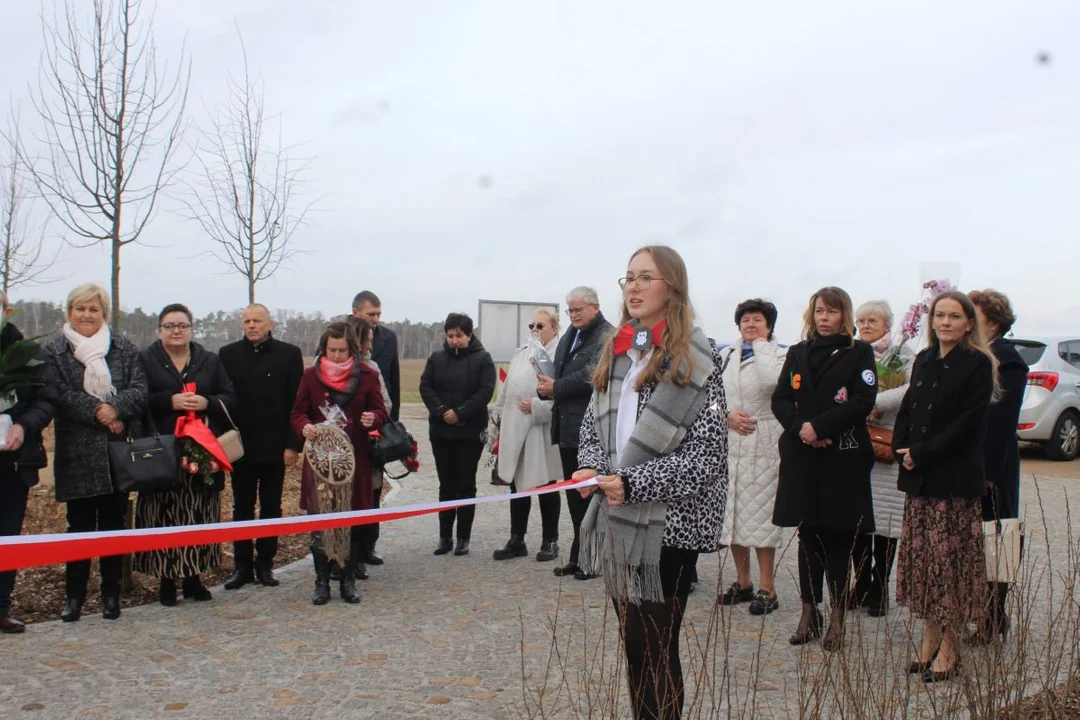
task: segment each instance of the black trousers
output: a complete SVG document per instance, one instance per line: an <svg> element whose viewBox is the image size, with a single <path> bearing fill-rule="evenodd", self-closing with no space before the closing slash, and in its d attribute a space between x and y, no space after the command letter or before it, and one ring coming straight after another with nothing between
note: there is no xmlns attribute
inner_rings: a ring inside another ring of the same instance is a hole
<svg viewBox="0 0 1080 720"><path fill-rule="evenodd" d="M665 547L661 549L660 567L664 598L661 602L622 603L613 600L620 625L627 662L628 684L633 714L635 720L679 720L684 700L684 686L679 647L679 637L692 575L696 569L697 552Z"/></svg>
<svg viewBox="0 0 1080 720"><path fill-rule="evenodd" d="M364 542L361 560L363 561L367 554L373 551L380 535L380 526L378 522L366 525L360 526ZM382 487L373 489L371 509L380 509L381 505ZM387 482L384 476L383 483Z"/></svg>
<svg viewBox="0 0 1080 720"><path fill-rule="evenodd" d="M887 597L888 582L893 566L898 544L896 539L879 535L861 534L855 537L854 545L855 593L860 601L868 597L878 602Z"/></svg>
<svg viewBox="0 0 1080 720"><path fill-rule="evenodd" d="M558 492L549 492L537 497L540 508L542 523L542 537L545 542L558 540L558 527L561 510L561 500ZM532 497L516 498L510 501L511 534L524 536L527 532L529 518L531 511ZM518 492L516 484L512 482L510 486L511 493Z"/></svg>
<svg viewBox="0 0 1080 720"><path fill-rule="evenodd" d="M67 501L68 532L85 532L123 529L128 497L127 493L113 493ZM67 563L65 579L67 597L85 600L92 562L88 559ZM122 572L122 555L100 557L101 593L103 597L119 595Z"/></svg>
<svg viewBox="0 0 1080 720"><path fill-rule="evenodd" d="M476 498L476 477L480 458L483 452L483 444L476 442L432 439L431 443L439 482L439 501L445 501ZM470 540L475 510L475 506L470 505L463 507L439 512L440 538L449 538L453 536L455 518L457 521L457 539Z"/></svg>
<svg viewBox="0 0 1080 720"><path fill-rule="evenodd" d="M799 527L799 572L801 602L817 604L823 600L823 582L827 580L831 601L835 606L845 602L856 537L856 532L819 528Z"/></svg>
<svg viewBox="0 0 1080 720"><path fill-rule="evenodd" d="M566 490L567 505L573 527L573 537L568 560L569 564L576 565L579 559L580 543L580 527L588 506L590 499L582 497L578 490ZM570 479L572 475L578 468L578 448L570 448L560 447L560 455L563 469L564 479Z"/></svg>
<svg viewBox="0 0 1080 720"><path fill-rule="evenodd" d="M28 499L29 487L16 473L4 473L0 478L0 536L13 536L21 534ZM9 611L16 578L16 571L0 572L0 614L5 614Z"/></svg>
<svg viewBox="0 0 1080 720"><path fill-rule="evenodd" d="M256 498L259 505L259 519L276 519L282 516L281 508L285 470L284 461L263 463L240 461L231 475L233 494L233 518L238 521L255 520ZM265 537L254 540L243 540L234 542L234 556L236 565L249 567L256 564L253 552L257 552L257 565L268 569L272 567L278 546L278 537Z"/></svg>

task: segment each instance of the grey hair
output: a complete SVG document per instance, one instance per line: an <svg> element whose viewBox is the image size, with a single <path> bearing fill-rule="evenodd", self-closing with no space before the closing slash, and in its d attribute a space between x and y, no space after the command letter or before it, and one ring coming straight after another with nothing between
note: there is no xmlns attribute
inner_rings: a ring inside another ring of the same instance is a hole
<svg viewBox="0 0 1080 720"><path fill-rule="evenodd" d="M884 300L873 300L862 303L856 312L856 320L869 315L876 315L881 318L887 328L891 329L894 321L894 315L888 302Z"/></svg>
<svg viewBox="0 0 1080 720"><path fill-rule="evenodd" d="M587 286L578 286L571 290L566 297L566 301L568 304L574 300L580 300L591 305L599 305L599 299L595 289Z"/></svg>

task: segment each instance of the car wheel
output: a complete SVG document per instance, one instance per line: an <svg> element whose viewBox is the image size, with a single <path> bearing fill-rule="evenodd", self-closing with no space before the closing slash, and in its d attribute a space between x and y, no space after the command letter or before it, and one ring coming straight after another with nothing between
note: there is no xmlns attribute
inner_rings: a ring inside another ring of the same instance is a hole
<svg viewBox="0 0 1080 720"><path fill-rule="evenodd" d="M1060 461L1070 461L1076 458L1080 449L1080 423L1073 412L1063 412L1056 422L1050 439L1043 445L1048 457L1053 460Z"/></svg>

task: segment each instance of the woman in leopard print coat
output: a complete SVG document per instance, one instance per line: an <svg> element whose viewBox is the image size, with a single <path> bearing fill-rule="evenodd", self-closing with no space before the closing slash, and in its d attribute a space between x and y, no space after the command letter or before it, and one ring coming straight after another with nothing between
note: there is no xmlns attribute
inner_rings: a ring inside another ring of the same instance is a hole
<svg viewBox="0 0 1080 720"><path fill-rule="evenodd" d="M635 252L623 280L624 306L620 331L606 344L593 378L594 392L581 424L577 479L596 478L597 485L581 489L582 494L603 493L592 499L582 527L582 568L589 573L601 567L620 622L626 656L631 702L635 718L679 718L682 706L683 684L678 642L682 617L699 553L716 551L727 493L727 413L716 346L693 323L685 263L673 249L655 245Z"/></svg>

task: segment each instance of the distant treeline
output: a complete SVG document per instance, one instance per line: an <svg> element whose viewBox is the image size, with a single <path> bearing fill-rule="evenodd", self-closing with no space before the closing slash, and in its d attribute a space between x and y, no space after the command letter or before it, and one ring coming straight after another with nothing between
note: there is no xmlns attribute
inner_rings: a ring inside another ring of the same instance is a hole
<svg viewBox="0 0 1080 720"><path fill-rule="evenodd" d="M275 323L274 336L300 347L306 356L314 355L320 337L327 324L336 320L344 319L344 315L327 318L321 312L304 313L287 310L278 310L273 312ZM406 320L383 323L398 335L400 356L405 359L423 359L436 349L442 347L444 336L442 322L418 323ZM64 309L61 305L45 302L27 302L19 301L12 304L17 313L10 319L27 336L50 335L58 331L65 321ZM241 309L229 311L218 311L194 320L194 340L209 349L216 351L222 346L242 337ZM158 313L136 308L131 311L120 311L120 331L140 347L145 347L157 338Z"/></svg>

